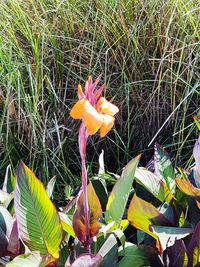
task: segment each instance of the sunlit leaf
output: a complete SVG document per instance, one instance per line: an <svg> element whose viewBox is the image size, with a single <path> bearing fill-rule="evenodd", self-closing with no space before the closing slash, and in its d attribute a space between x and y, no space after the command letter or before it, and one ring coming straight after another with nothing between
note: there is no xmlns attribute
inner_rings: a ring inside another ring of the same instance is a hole
<svg viewBox="0 0 200 267"><path fill-rule="evenodd" d="M171 162L170 158L167 152L161 146L156 143L155 146L154 163L155 161L155 174L165 181L171 193L174 194L175 192L175 176L174 169Z"/></svg>
<svg viewBox="0 0 200 267"><path fill-rule="evenodd" d="M99 169L98 174L100 175L105 173L104 158L104 151L103 149L99 157Z"/></svg>
<svg viewBox="0 0 200 267"><path fill-rule="evenodd" d="M49 181L47 185L46 191L48 196L50 197L48 198L51 198L54 188L56 180L56 176L52 177Z"/></svg>
<svg viewBox="0 0 200 267"><path fill-rule="evenodd" d="M152 194L158 199L162 202L167 201L169 204L173 197L166 184L164 180L161 179L157 176L151 172L146 169L142 168L137 168L135 174L135 178L138 183L139 183Z"/></svg>
<svg viewBox="0 0 200 267"><path fill-rule="evenodd" d="M175 180L178 187L180 191L187 195L195 197L200 197L200 189L197 188L192 185L189 180L185 180L178 178L175 179Z"/></svg>
<svg viewBox="0 0 200 267"><path fill-rule="evenodd" d="M62 212L59 212L59 214L62 226L64 231L73 237L75 237L75 234L72 226L72 222L68 215Z"/></svg>
<svg viewBox="0 0 200 267"><path fill-rule="evenodd" d="M172 227L160 226L150 226L152 230L152 232L156 234L158 237L160 241L163 251L168 247L173 246L176 240L179 240L187 236L192 233L193 233L193 229L189 228Z"/></svg>
<svg viewBox="0 0 200 267"><path fill-rule="evenodd" d="M118 224L120 224L121 219L122 219L129 195L132 184L134 179L135 171L139 162L141 156L137 156L127 164L121 176L114 186L109 197L106 209L105 218L106 222L110 222L108 221L113 220Z"/></svg>
<svg viewBox="0 0 200 267"><path fill-rule="evenodd" d="M54 266L50 264L52 263L54 259L50 258L46 258L41 256L38 251L33 251L33 252L25 254L20 255L16 257L10 262L6 264L6 267L23 267L21 266L28 267L37 267Z"/></svg>
<svg viewBox="0 0 200 267"><path fill-rule="evenodd" d="M193 267L200 266L200 221L199 221L195 228L192 238L190 242L187 250L188 254L188 259L189 263L188 267L189 266Z"/></svg>
<svg viewBox="0 0 200 267"><path fill-rule="evenodd" d="M160 248L158 236L150 230L150 226L153 225L162 225L167 226L172 224L164 217L164 215L159 212L152 204L145 201L140 198L135 194L134 195L129 206L128 211L128 219L130 224L136 228L143 231L151 236L157 240L158 244L157 244L159 248Z"/></svg>
<svg viewBox="0 0 200 267"><path fill-rule="evenodd" d="M8 165L6 170L5 179L4 177L3 189L2 187L3 191L4 191L8 193L10 193L14 190L16 181L16 177L14 176L12 172L11 167L12 166Z"/></svg>
<svg viewBox="0 0 200 267"><path fill-rule="evenodd" d="M101 255L97 254L96 255L87 253L88 254L83 254L76 259L72 264L73 265L70 265L66 264L65 267L98 267L102 261L103 259Z"/></svg>
<svg viewBox="0 0 200 267"><path fill-rule="evenodd" d="M34 251L39 251L43 255L47 255L48 253L54 257L54 258L58 258L59 254L59 246L61 242L62 238L62 227L56 210L54 206L48 197L44 187L40 181L36 177L32 171L23 163L21 163L18 169L17 174L17 181L15 191L14 199L14 203L15 213L20 233L20 236L24 242L30 249Z"/></svg>
<svg viewBox="0 0 200 267"><path fill-rule="evenodd" d="M89 212L88 216L89 218L89 227L88 225L89 233L89 237L86 230L84 207L83 192L81 191L80 195L79 195L76 207L76 210L74 214L73 221L73 226L75 234L82 244L86 244L87 242L91 242L92 238L96 235L98 234L100 227L99 218L101 217L102 213L100 202L95 192L91 182L90 182L87 187L88 200Z"/></svg>
<svg viewBox="0 0 200 267"><path fill-rule="evenodd" d="M134 267L146 266L150 264L150 263L147 257L147 253L145 251L138 247L134 244L127 242L125 244L125 248L122 247L122 245L119 249L119 256L123 256L123 257L119 262L117 265L117 267L133 267L133 263L134 263Z"/></svg>
<svg viewBox="0 0 200 267"><path fill-rule="evenodd" d="M184 240L175 240L175 242L173 246L167 248L167 252L169 259L169 266L172 267L187 267L188 265L188 259L185 245L183 241Z"/></svg>
<svg viewBox="0 0 200 267"><path fill-rule="evenodd" d="M106 205L108 200L108 193L106 187L103 182L101 178L97 177L95 177L95 178L92 182L92 184L98 197L102 207L103 211L106 209Z"/></svg>
<svg viewBox="0 0 200 267"><path fill-rule="evenodd" d="M110 234L100 249L98 253L99 254L103 257L103 262L101 263L101 267L115 267L117 266L118 254L118 245L117 240L114 234Z"/></svg>

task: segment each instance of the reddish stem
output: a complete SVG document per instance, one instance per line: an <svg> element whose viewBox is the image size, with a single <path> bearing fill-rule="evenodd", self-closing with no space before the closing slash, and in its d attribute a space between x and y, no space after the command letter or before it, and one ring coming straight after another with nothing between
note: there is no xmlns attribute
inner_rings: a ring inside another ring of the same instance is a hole
<svg viewBox="0 0 200 267"><path fill-rule="evenodd" d="M86 148L88 136L86 128L84 123L82 123L79 132L79 149L81 157L82 169L82 188L84 203L84 211L85 219L86 235L85 240L87 245L87 241L89 240L89 216L88 218L89 210L88 203L87 184L87 173L85 160L86 156Z"/></svg>

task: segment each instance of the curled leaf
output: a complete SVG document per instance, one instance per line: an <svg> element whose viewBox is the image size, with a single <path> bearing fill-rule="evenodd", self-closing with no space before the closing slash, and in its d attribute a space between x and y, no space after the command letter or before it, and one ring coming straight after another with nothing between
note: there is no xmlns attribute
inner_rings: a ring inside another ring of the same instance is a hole
<svg viewBox="0 0 200 267"><path fill-rule="evenodd" d="M88 227L89 231L89 237L87 234L86 229L85 218L84 209L83 192L81 191L77 201L76 210L74 214L73 221L73 226L75 234L82 244L86 245L92 242L93 237L97 235L101 226L100 227L99 218L101 217L102 213L100 202L95 192L91 182L90 182L87 187L88 200L89 212L88 216L89 218L89 223Z"/></svg>

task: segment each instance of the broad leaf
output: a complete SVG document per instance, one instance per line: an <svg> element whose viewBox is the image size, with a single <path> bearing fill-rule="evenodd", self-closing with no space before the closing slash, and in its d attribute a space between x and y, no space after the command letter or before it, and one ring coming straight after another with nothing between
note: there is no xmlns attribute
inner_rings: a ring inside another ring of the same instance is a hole
<svg viewBox="0 0 200 267"><path fill-rule="evenodd" d="M140 159L140 156L137 156L127 164L121 176L114 186L108 200L107 206L106 208L105 219L107 223L111 220L113 220L119 225L123 215L128 199L131 188L134 178L136 169Z"/></svg>
<svg viewBox="0 0 200 267"><path fill-rule="evenodd" d="M15 259L7 264L6 263L6 267L23 267L21 266L28 267L41 267L50 266L54 266L56 265L51 265L51 261L52 263L54 259L50 258L46 258L41 256L39 253L40 252L33 251L33 252L25 254L23 254L14 258Z"/></svg>
<svg viewBox="0 0 200 267"><path fill-rule="evenodd" d="M188 266L194 267L199 266L200 266L200 220L197 224L191 240L190 242L187 250L188 254L188 258L189 262Z"/></svg>
<svg viewBox="0 0 200 267"><path fill-rule="evenodd" d="M101 267L116 267L118 258L118 244L116 238L114 234L110 234L109 236L104 243L100 249L98 253L100 255L103 257L103 261L101 265Z"/></svg>
<svg viewBox="0 0 200 267"><path fill-rule="evenodd" d="M175 192L175 176L174 169L171 162L170 158L167 152L161 146L156 143L155 146L154 163L155 161L155 174L165 181L171 193L174 194Z"/></svg>
<svg viewBox="0 0 200 267"><path fill-rule="evenodd" d="M179 240L187 236L192 233L193 233L193 229L189 228L172 227L160 226L151 226L152 232L156 234L158 237L160 241L163 251L168 247L173 246L176 240Z"/></svg>
<svg viewBox="0 0 200 267"><path fill-rule="evenodd" d="M50 254L55 258L59 258L59 246L61 242L62 238L62 229L60 221L56 210L54 206L48 197L44 187L40 181L36 177L32 171L23 163L21 163L18 169L17 174L17 181L14 196L14 203L15 213L19 229L20 235L25 244L30 248L28 249L35 251L39 251L41 255L45 255Z"/></svg>
<svg viewBox="0 0 200 267"><path fill-rule="evenodd" d="M176 179L175 180L177 185L180 191L187 195L195 197L200 197L200 189L197 188L192 185L189 180L185 180L178 178Z"/></svg>
<svg viewBox="0 0 200 267"><path fill-rule="evenodd" d="M128 219L130 224L136 228L143 231L151 236L156 239L158 243L157 244L157 245L160 250L159 240L157 235L151 231L150 230L150 226L153 225L171 225L171 223L165 218L163 214L162 214L151 204L139 198L135 193L131 201L128 211Z"/></svg>
<svg viewBox="0 0 200 267"><path fill-rule="evenodd" d="M193 117L197 127L200 132L200 117L198 116L194 116L196 117Z"/></svg>
<svg viewBox="0 0 200 267"><path fill-rule="evenodd" d="M97 235L101 226L100 227L99 218L101 217L102 213L101 205L92 185L91 181L87 187L88 200L89 212L88 216L89 218L89 223L88 227L89 233L87 233L85 221L84 206L83 192L81 191L77 201L76 210L74 214L73 221L73 226L75 234L82 244L86 244L91 242L93 237Z"/></svg>
<svg viewBox="0 0 200 267"><path fill-rule="evenodd" d="M135 177L136 181L140 184L158 199L162 202L167 201L169 204L173 197L166 184L165 181L164 181L154 174L146 169L142 168L137 168L135 173Z"/></svg>
<svg viewBox="0 0 200 267"><path fill-rule="evenodd" d="M107 209L106 208L106 206L108 199L108 195L106 187L102 181L103 180L99 178L95 178L92 182L92 184L98 197L101 204L103 210Z"/></svg>
<svg viewBox="0 0 200 267"><path fill-rule="evenodd" d="M175 240L175 242L173 246L167 248L167 252L169 259L169 266L172 267L187 267L188 265L188 259L185 245L183 241L184 240Z"/></svg>
<svg viewBox="0 0 200 267"><path fill-rule="evenodd" d="M145 265L145 266L150 264L150 263L147 257L147 253L145 251L138 247L134 244L127 242L125 244L125 248L122 247L122 245L119 249L119 256L123 256L123 257L119 262L117 265L117 267L133 267L133 263L134 263L134 267L139 267Z"/></svg>
<svg viewBox="0 0 200 267"><path fill-rule="evenodd" d="M83 254L76 259L72 264L73 265L70 265L66 264L65 267L96 267L100 266L100 262L101 263L103 259L101 255L97 254L96 255L87 253L88 254Z"/></svg>

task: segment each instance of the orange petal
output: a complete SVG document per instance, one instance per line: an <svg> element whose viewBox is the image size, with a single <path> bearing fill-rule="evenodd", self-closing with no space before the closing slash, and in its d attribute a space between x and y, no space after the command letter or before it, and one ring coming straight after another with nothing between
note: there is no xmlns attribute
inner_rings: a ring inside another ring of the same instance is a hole
<svg viewBox="0 0 200 267"><path fill-rule="evenodd" d="M105 114L106 115L102 115L103 119L103 123L100 129L100 136L101 138L105 136L112 128L113 127L115 118L109 115Z"/></svg>
<svg viewBox="0 0 200 267"><path fill-rule="evenodd" d="M118 107L108 101L103 97L101 97L97 103L96 108L99 113L105 114L113 116L117 113L118 113L119 110Z"/></svg>
<svg viewBox="0 0 200 267"><path fill-rule="evenodd" d="M83 118L83 114L85 109L85 104L87 101L86 99L82 99L78 101L72 108L70 112L70 116L75 119L81 119Z"/></svg>
<svg viewBox="0 0 200 267"><path fill-rule="evenodd" d="M102 115L97 112L95 108L91 105L89 101L86 101L84 107L83 119L87 130L89 135L93 135L94 134L98 131L101 126L103 122L103 120Z"/></svg>

